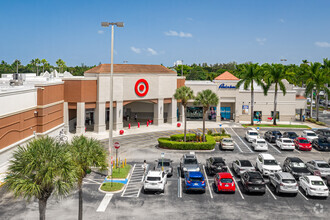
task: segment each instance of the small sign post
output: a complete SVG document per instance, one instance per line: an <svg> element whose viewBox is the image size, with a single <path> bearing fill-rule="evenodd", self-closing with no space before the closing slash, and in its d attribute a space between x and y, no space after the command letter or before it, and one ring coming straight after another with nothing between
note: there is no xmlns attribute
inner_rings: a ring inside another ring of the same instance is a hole
<svg viewBox="0 0 330 220"><path fill-rule="evenodd" d="M164 171L163 163L163 159L165 155L165 153L163 152L161 153L162 163L162 171Z"/></svg>
<svg viewBox="0 0 330 220"><path fill-rule="evenodd" d="M118 166L118 160L117 162L118 154L118 150L120 147L120 146L119 142L115 142L114 145L115 150L116 148L116 169Z"/></svg>

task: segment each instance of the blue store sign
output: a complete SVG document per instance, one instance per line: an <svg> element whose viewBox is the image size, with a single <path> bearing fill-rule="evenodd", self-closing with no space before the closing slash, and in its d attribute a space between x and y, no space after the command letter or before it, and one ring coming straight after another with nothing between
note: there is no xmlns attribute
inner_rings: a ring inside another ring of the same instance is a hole
<svg viewBox="0 0 330 220"><path fill-rule="evenodd" d="M230 85L226 85L223 83L219 85L219 90L221 88L225 88L234 89L237 87L235 86Z"/></svg>

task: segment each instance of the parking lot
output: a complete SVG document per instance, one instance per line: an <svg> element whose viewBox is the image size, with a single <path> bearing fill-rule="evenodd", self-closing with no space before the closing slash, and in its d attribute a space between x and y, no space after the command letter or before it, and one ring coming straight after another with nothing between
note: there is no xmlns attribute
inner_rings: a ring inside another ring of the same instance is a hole
<svg viewBox="0 0 330 220"><path fill-rule="evenodd" d="M180 159L186 151L165 150L157 148L157 138L182 133L182 131L163 131L115 138L121 145L119 154L121 158L126 158L128 162L137 168L132 174L132 178L123 192L112 195L108 203L104 202L106 195L96 190L103 178L98 174L92 173L85 179L84 190L84 215L85 219L191 219L239 219L243 218L264 219L312 219L323 219L330 214L330 198L324 199L313 197L305 197L301 189L297 196L277 195L274 188L267 181L266 194L249 194L243 192L239 177L233 175L236 182L236 194L224 193L216 194L213 185L213 176L207 176L205 193L185 193L183 185L183 180L180 176L178 168ZM153 167L154 161L159 158L163 151L166 158L173 159L174 173L168 180L164 193L144 193L142 189L141 167L144 159ZM244 138L245 133L247 129L226 127L225 130L231 135L235 143L235 151L220 151L218 145L214 151L204 152L195 152L203 172L206 159L212 156L223 157L230 169L232 161L239 159L249 159L254 165L259 152L255 152ZM58 202L54 198L48 206L47 213L51 216L55 213L63 219L71 219L76 217L78 204L76 193ZM282 165L287 156L298 156L305 162L314 159L322 159L328 161L330 157L330 152L319 152L314 149L310 152L290 151L282 151L273 144L269 143L268 153L272 154ZM38 216L36 202L27 204L22 201L17 202L8 197L5 206L0 207L0 215L8 217L7 213L9 209L25 205L25 209L19 209L18 219L34 218ZM298 135L302 134L302 129L280 129L281 133L288 130L295 131ZM188 130L192 133L201 132L201 129ZM259 131L262 134L269 129L263 128Z"/></svg>

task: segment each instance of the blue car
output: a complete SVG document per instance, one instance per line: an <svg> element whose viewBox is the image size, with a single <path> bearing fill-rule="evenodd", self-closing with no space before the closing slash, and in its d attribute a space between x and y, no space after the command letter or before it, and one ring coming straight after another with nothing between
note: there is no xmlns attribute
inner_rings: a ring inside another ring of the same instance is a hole
<svg viewBox="0 0 330 220"><path fill-rule="evenodd" d="M205 193L205 189L206 185L204 177L202 173L201 172L197 172L191 171L193 172L187 172L185 175L185 190L188 191L201 191L204 193Z"/></svg>

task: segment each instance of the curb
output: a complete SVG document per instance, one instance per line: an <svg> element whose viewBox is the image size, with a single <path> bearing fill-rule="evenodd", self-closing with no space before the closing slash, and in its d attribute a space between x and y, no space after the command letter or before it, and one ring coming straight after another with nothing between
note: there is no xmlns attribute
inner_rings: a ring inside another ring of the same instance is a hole
<svg viewBox="0 0 330 220"><path fill-rule="evenodd" d="M178 150L170 149L160 148L158 144L154 147L157 149L171 152L193 152L191 151L196 152L211 152L215 151L216 146L211 150Z"/></svg>
<svg viewBox="0 0 330 220"><path fill-rule="evenodd" d="M108 191L101 190L101 186L104 185L102 184L107 182L102 182L99 187L98 190L99 191L106 194L112 194L121 193L126 187L127 183L125 184L123 184L123 186L120 190L108 192ZM132 166L131 165L131 169L128 174L126 178L127 179L129 179L131 175ZM115 179L118 180L126 180L124 179Z"/></svg>

